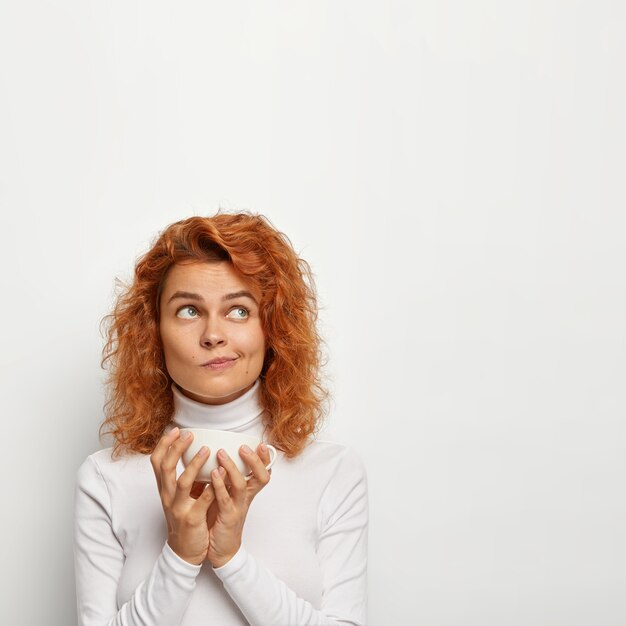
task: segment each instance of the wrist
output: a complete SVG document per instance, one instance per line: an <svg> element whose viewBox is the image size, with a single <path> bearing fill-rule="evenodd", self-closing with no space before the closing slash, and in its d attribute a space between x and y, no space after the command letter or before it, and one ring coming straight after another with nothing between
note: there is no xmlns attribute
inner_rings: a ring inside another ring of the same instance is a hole
<svg viewBox="0 0 626 626"><path fill-rule="evenodd" d="M231 561L235 555L240 551L241 543L235 550L234 552L226 554L221 554L212 558L207 557L211 564L214 569L222 567Z"/></svg>
<svg viewBox="0 0 626 626"><path fill-rule="evenodd" d="M192 565L197 566L201 565L204 561L204 557L196 557L190 556L185 554L181 551L168 539L167 543L172 552L182 560Z"/></svg>
<svg viewBox="0 0 626 626"><path fill-rule="evenodd" d="M224 565L220 567L213 568L213 573L224 583L237 577L241 576L245 569L249 567L250 557L242 542L242 544L236 554Z"/></svg>

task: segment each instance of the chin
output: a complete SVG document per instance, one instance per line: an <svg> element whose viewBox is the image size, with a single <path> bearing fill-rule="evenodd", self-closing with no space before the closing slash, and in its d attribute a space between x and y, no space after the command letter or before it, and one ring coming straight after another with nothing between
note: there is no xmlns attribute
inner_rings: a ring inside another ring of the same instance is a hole
<svg viewBox="0 0 626 626"><path fill-rule="evenodd" d="M230 401L236 399L229 396L237 395L237 397L244 394L254 383L256 379L249 381L242 381L240 384L223 382L225 384L199 385L191 385L187 386L176 383L183 393L189 397L205 403L221 403Z"/></svg>

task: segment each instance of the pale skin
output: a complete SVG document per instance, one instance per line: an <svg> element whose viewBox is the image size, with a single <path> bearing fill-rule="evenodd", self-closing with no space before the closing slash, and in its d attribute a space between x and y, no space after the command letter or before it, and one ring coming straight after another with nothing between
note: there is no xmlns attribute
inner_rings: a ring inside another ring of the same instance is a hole
<svg viewBox="0 0 626 626"><path fill-rule="evenodd" d="M221 404L232 401L250 389L261 372L265 349L265 340L260 321L258 304L261 295L227 262L211 263L203 262L173 266L165 279L161 299L161 317L159 327L168 372L183 393L196 401L208 404ZM177 427L162 436L150 457L167 524L167 543L177 555L189 563L200 565L206 560L215 568L225 565L240 548L245 520L252 500L270 481L270 472L264 467L270 463L269 450L261 443L255 452L243 445L238 452L253 474L247 481L223 449L216 452L219 468L211 472L211 484L195 482L198 472L213 451L200 451L177 479L176 467L184 452L194 439L192 434L186 440L181 437ZM214 357L235 359L234 365L220 373L200 365ZM224 484L227 476L231 485Z"/></svg>

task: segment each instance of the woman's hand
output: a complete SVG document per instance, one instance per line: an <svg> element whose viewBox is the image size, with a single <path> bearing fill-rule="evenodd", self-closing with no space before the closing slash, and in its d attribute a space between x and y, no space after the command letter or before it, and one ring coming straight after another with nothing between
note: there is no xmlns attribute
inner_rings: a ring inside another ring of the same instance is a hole
<svg viewBox="0 0 626 626"><path fill-rule="evenodd" d="M150 458L155 475L167 523L168 536L167 541L172 550L184 560L195 565L200 565L205 560L209 546L209 534L206 516L209 508L215 497L212 489L207 488L195 499L190 495L196 477L200 469L209 457L210 451L203 446L176 481L176 466L184 451L192 441L193 435L188 431L181 437L178 427L162 436Z"/></svg>
<svg viewBox="0 0 626 626"><path fill-rule="evenodd" d="M261 443L256 453L246 446L240 447L240 455L252 471L252 476L247 482L230 457L221 449L217 456L220 467L211 473L212 485L210 489L215 495L215 501L207 518L209 530L209 546L206 558L214 568L225 565L240 548L243 528L249 507L253 499L270 481L270 472L265 467L270 461L269 449ZM231 483L228 489L223 481L227 474Z"/></svg>

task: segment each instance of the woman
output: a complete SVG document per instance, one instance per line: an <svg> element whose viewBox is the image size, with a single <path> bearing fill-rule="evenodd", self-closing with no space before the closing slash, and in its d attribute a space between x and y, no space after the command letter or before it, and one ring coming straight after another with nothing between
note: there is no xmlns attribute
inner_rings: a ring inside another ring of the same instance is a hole
<svg viewBox="0 0 626 626"><path fill-rule="evenodd" d="M102 360L110 369L106 427L116 440L113 447L91 454L77 471L74 547L79 625L188 626L347 624L365 624L368 509L366 473L360 459L347 447L315 439L328 395L320 383L320 339L315 326L317 311L314 284L308 264L296 255L287 237L273 228L265 217L248 213L218 214L209 218L195 217L170 225L137 264L133 283L121 294L111 316ZM278 448L278 456L270 471L268 450L262 442L256 450L240 448L239 454L253 473L248 482L223 451L204 450L185 468L180 458L193 439L183 439L180 427L211 428L252 434ZM210 483L195 481L198 470L215 453L220 467L212 473Z"/></svg>

